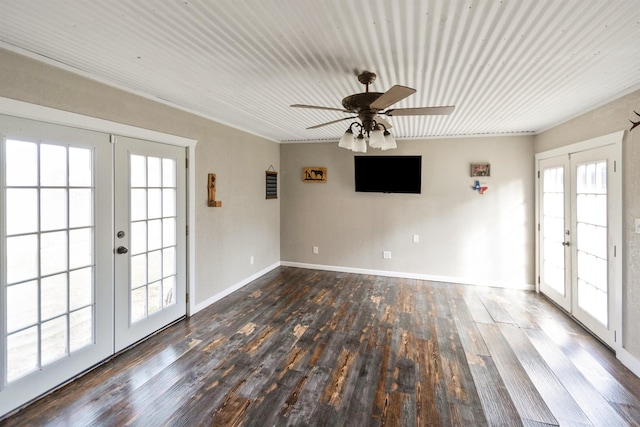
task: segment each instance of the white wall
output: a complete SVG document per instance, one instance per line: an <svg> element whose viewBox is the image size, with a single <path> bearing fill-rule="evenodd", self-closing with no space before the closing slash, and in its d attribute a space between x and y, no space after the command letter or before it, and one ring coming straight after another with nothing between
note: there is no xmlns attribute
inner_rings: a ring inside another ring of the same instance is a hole
<svg viewBox="0 0 640 427"><path fill-rule="evenodd" d="M281 149L282 187L281 232L281 252L283 262L407 273L439 280L513 287L531 287L534 282L534 205L533 136L400 141L398 150L384 152L385 155L422 155L422 194L355 193L354 188L353 152L337 148L337 143L309 144L282 144ZM475 179L470 177L470 163L491 162L491 176L482 180L488 184L489 189L483 196L471 189ZM309 166L327 167L327 184L303 183L301 169ZM392 251L392 259L383 259L382 251ZM420 235L420 243L413 243L413 234ZM378 150L370 150L370 155L384 154ZM312 246L320 247L317 255L312 253Z"/></svg>

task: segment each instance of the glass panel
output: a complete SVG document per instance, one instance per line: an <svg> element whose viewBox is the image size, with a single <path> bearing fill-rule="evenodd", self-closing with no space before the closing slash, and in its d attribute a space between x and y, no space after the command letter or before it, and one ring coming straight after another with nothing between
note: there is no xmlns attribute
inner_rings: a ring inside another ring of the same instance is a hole
<svg viewBox="0 0 640 427"><path fill-rule="evenodd" d="M7 332L10 333L28 326L38 323L38 295L37 280L7 287Z"/></svg>
<svg viewBox="0 0 640 427"><path fill-rule="evenodd" d="M161 251L156 251L148 253L148 283L160 280L162 277L162 256Z"/></svg>
<svg viewBox="0 0 640 427"><path fill-rule="evenodd" d="M67 152L66 147L46 144L41 144L40 149L40 185L45 186L67 186Z"/></svg>
<svg viewBox="0 0 640 427"><path fill-rule="evenodd" d="M162 215L162 190L158 189L148 189L148 219L155 218L160 218Z"/></svg>
<svg viewBox="0 0 640 427"><path fill-rule="evenodd" d="M171 247L163 250L163 277L167 277L176 274L176 266L175 251L175 247Z"/></svg>
<svg viewBox="0 0 640 427"><path fill-rule="evenodd" d="M70 189L69 217L69 226L73 228L91 226L93 225L92 214L93 208L92 193L92 189Z"/></svg>
<svg viewBox="0 0 640 427"><path fill-rule="evenodd" d="M139 222L135 222L131 224L131 237L130 241L131 247L131 254L133 255L148 251L147 250L147 224L144 220Z"/></svg>
<svg viewBox="0 0 640 427"><path fill-rule="evenodd" d="M146 178L146 160L145 156L131 155L130 157L131 165L130 169L131 179L131 187L147 187Z"/></svg>
<svg viewBox="0 0 640 427"><path fill-rule="evenodd" d="M67 273L61 274L41 279L41 319L49 319L64 313L67 312Z"/></svg>
<svg viewBox="0 0 640 427"><path fill-rule="evenodd" d="M67 260L67 232L65 231L58 232L44 233L40 235L41 249L41 275L47 275L64 271L68 269Z"/></svg>
<svg viewBox="0 0 640 427"><path fill-rule="evenodd" d="M89 266L93 264L92 250L93 246L92 231L91 227L69 231L70 241L70 268L76 268Z"/></svg>
<svg viewBox="0 0 640 427"><path fill-rule="evenodd" d="M22 234L24 233L37 232L38 206L37 193L37 189L6 189L6 227L7 235Z"/></svg>
<svg viewBox="0 0 640 427"><path fill-rule="evenodd" d="M161 178L162 180L161 165L161 159L154 157L148 157L148 178L147 187L161 187L162 183Z"/></svg>
<svg viewBox="0 0 640 427"><path fill-rule="evenodd" d="M164 189L163 192L163 213L162 213L164 217L171 217L176 216L176 193L174 189Z"/></svg>
<svg viewBox="0 0 640 427"><path fill-rule="evenodd" d="M42 323L41 350L42 365L44 366L53 362L63 357L67 354L67 315Z"/></svg>
<svg viewBox="0 0 640 427"><path fill-rule="evenodd" d="M176 230L175 219L171 218L166 218L168 219L163 219L163 229L162 233L163 243L163 247L172 246L176 244Z"/></svg>
<svg viewBox="0 0 640 427"><path fill-rule="evenodd" d="M8 139L5 144L6 150L6 186L33 186L37 185L37 167L38 163L37 150L37 145L32 143Z"/></svg>
<svg viewBox="0 0 640 427"><path fill-rule="evenodd" d="M162 159L162 164L163 180L162 187L176 187L176 161L172 159Z"/></svg>
<svg viewBox="0 0 640 427"><path fill-rule="evenodd" d="M72 352L84 347L93 343L93 310L91 306L70 314L70 351Z"/></svg>
<svg viewBox="0 0 640 427"><path fill-rule="evenodd" d="M147 219L147 197L145 189L131 189L131 221L135 221Z"/></svg>
<svg viewBox="0 0 640 427"><path fill-rule="evenodd" d="M130 260L131 274L131 288L134 289L147 284L147 256L145 253L140 255L132 256Z"/></svg>
<svg viewBox="0 0 640 427"><path fill-rule="evenodd" d="M149 251L162 248L162 220L154 220L148 222L148 249Z"/></svg>
<svg viewBox="0 0 640 427"><path fill-rule="evenodd" d="M69 147L69 185L75 187L92 187L92 151L89 149Z"/></svg>
<svg viewBox="0 0 640 427"><path fill-rule="evenodd" d="M131 323L135 322L146 317L146 286L142 287L131 291Z"/></svg>
<svg viewBox="0 0 640 427"><path fill-rule="evenodd" d="M67 228L67 189L40 189L41 200L40 213L41 231L58 230Z"/></svg>
<svg viewBox="0 0 640 427"><path fill-rule="evenodd" d="M6 238L7 250L6 256L7 260L7 284L19 282L24 280L38 277L38 241L36 235L26 235L28 236L10 237Z"/></svg>
<svg viewBox="0 0 640 427"><path fill-rule="evenodd" d="M175 276L171 276L163 280L163 306L166 307L175 303Z"/></svg>
<svg viewBox="0 0 640 427"><path fill-rule="evenodd" d="M79 270L72 271L69 273L70 287L70 309L73 310L92 304L93 300L93 269L90 267Z"/></svg>
<svg viewBox="0 0 640 427"><path fill-rule="evenodd" d="M161 310L162 308L161 295L162 297L161 286L161 282L156 282L149 285L148 290L148 314L150 315Z"/></svg>
<svg viewBox="0 0 640 427"><path fill-rule="evenodd" d="M11 382L24 376L34 371L38 368L38 330L36 326L11 335L7 336L7 381Z"/></svg>

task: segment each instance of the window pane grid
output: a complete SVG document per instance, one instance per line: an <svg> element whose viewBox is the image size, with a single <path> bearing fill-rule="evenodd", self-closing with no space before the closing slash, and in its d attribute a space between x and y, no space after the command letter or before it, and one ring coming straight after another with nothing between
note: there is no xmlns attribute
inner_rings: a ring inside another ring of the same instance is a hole
<svg viewBox="0 0 640 427"><path fill-rule="evenodd" d="M8 197L5 201L6 233L4 243L7 253L12 253L7 258L5 300L8 322L4 337L7 357L5 380L7 384L46 366L93 342L94 269L93 154L91 150L69 146L13 140L6 140L5 172L6 194L32 197L33 202L21 203ZM82 298L78 299L72 292L84 286L71 287L71 275L89 267L90 274L86 275ZM70 316L82 311L86 312L82 331L71 330ZM81 265L71 265L74 259L73 246L85 252ZM78 247L73 237L83 231L89 238L84 247ZM74 216L83 218L72 226L71 221ZM72 347L70 340L73 331L75 341ZM75 306L71 307L73 297Z"/></svg>
<svg viewBox="0 0 640 427"><path fill-rule="evenodd" d="M131 322L135 323L175 303L175 286L176 264L175 256L176 232L176 181L175 177L176 163L174 159L141 156L132 154L130 158L130 183L131 217L130 230L132 253L131 259L130 286Z"/></svg>

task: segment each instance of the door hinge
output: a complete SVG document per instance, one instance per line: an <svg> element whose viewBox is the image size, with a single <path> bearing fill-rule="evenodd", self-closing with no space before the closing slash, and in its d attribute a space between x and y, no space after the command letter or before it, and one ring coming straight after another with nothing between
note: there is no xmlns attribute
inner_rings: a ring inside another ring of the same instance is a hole
<svg viewBox="0 0 640 427"><path fill-rule="evenodd" d="M110 142L111 144L115 144L117 143L117 139L116 135L110 135Z"/></svg>
<svg viewBox="0 0 640 427"><path fill-rule="evenodd" d="M189 233L189 227L187 224L186 229L186 234L188 237Z"/></svg>
<svg viewBox="0 0 640 427"><path fill-rule="evenodd" d="M614 160L613 164L614 166L614 172L617 172L617 161Z"/></svg>
<svg viewBox="0 0 640 427"><path fill-rule="evenodd" d="M187 293L186 296L186 303L189 303L189 293Z"/></svg>
<svg viewBox="0 0 640 427"><path fill-rule="evenodd" d="M185 168L188 168L189 166L189 159L187 158L185 158Z"/></svg>
<svg viewBox="0 0 640 427"><path fill-rule="evenodd" d="M537 226L537 231L540 231L540 223L538 223Z"/></svg>
<svg viewBox="0 0 640 427"><path fill-rule="evenodd" d="M537 172L537 178L539 179L541 175L539 169Z"/></svg>
<svg viewBox="0 0 640 427"><path fill-rule="evenodd" d="M539 285L540 283L540 276L537 276L537 281Z"/></svg>
<svg viewBox="0 0 640 427"><path fill-rule="evenodd" d="M618 246L614 245L614 257L617 257L617 247Z"/></svg>

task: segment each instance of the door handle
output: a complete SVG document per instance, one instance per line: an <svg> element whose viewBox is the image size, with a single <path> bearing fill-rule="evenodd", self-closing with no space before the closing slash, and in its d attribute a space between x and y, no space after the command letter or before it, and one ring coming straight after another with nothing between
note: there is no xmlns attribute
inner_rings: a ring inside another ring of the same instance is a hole
<svg viewBox="0 0 640 427"><path fill-rule="evenodd" d="M128 253L128 249L126 247L122 246L121 246L117 248L116 252L119 254L124 254Z"/></svg>
<svg viewBox="0 0 640 427"><path fill-rule="evenodd" d="M570 242L566 241L568 242L562 242L562 245L567 247L570 246Z"/></svg>

